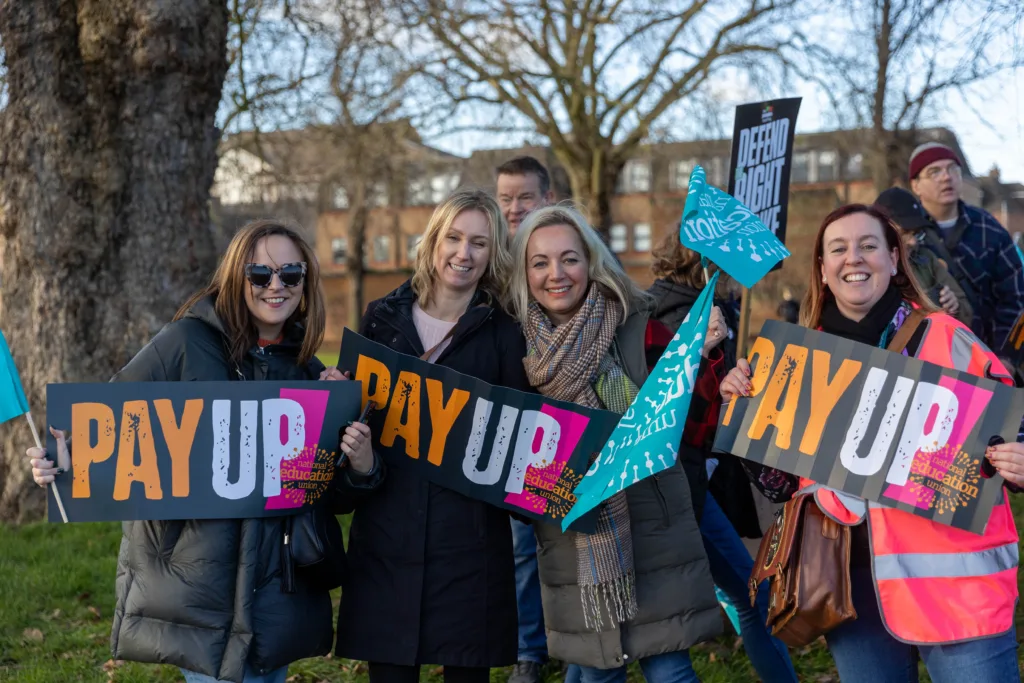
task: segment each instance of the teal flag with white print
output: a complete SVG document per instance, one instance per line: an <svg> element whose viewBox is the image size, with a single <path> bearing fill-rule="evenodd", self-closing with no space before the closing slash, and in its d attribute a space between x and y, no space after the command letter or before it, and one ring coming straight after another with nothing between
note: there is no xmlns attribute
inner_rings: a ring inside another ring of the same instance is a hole
<svg viewBox="0 0 1024 683"><path fill-rule="evenodd" d="M615 494L675 464L697 376L711 312L713 293L718 277L717 271L700 295L626 413L621 417L614 431L574 492L577 500L562 522L564 532L572 523Z"/></svg>
<svg viewBox="0 0 1024 683"><path fill-rule="evenodd" d="M751 287L762 278L779 262L791 254L786 247L762 221L742 203L727 193L707 184L705 170L698 166L692 171L680 229L680 240L682 244L706 257L745 287Z"/></svg>

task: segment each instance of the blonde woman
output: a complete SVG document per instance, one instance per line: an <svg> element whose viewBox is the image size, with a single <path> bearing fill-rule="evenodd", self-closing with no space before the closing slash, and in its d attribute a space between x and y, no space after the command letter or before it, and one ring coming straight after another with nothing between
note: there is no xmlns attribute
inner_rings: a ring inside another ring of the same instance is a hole
<svg viewBox="0 0 1024 683"><path fill-rule="evenodd" d="M350 580L343 593L337 651L338 656L368 661L371 683L416 683L421 665L443 665L447 683L487 683L490 668L517 662L517 626L511 531L507 512L430 483L405 469L403 459L388 463L388 476L380 491L356 509L349 538ZM502 311L498 299L511 262L506 224L494 199L479 190L457 191L435 209L420 243L414 276L384 298L370 303L361 323L361 334L394 350L422 358L492 384L529 391L521 360L526 353L522 336L514 320ZM446 457L463 457L455 451Z"/></svg>
<svg viewBox="0 0 1024 683"><path fill-rule="evenodd" d="M624 683L627 663L638 660L647 680L653 683L696 681L687 648L719 633L722 624L684 470L678 464L633 486L601 505L596 534L565 533L555 525L535 524L544 615L550 656L576 665L566 679L581 677L583 683ZM509 299L526 335L527 355L523 361L530 383L544 395L590 407L625 412L672 336L665 326L648 316L652 301L625 274L601 239L578 211L561 205L532 211L518 229L514 242ZM712 365L722 366L720 353L716 363L702 363L700 393L706 401L714 400L718 385ZM720 312L715 312L703 352L706 357L726 336ZM688 418L687 432L691 435L703 426Z"/></svg>

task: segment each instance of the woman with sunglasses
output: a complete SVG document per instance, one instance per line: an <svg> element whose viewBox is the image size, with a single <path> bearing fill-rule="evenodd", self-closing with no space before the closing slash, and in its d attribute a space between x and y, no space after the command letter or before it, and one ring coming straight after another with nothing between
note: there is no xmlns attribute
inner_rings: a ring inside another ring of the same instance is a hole
<svg viewBox="0 0 1024 683"><path fill-rule="evenodd" d="M332 607L329 591L310 589L297 574L294 593L282 589L284 517L271 518L125 522L119 558L116 587L117 600L111 639L113 658L179 666L187 683L225 680L240 683L284 683L289 662L329 652L333 640ZM275 221L257 221L242 228L233 239L210 283L183 305L174 319L112 381L277 381L326 379L325 368L314 356L324 336L325 314L318 265L311 247L293 230ZM335 477L330 503L337 514L350 511L356 499L378 486L383 475L370 446L369 429L360 423L348 427L340 447L349 457L350 466ZM40 448L28 449L36 483L45 486L61 473ZM66 468L71 460L62 446L60 462ZM63 447L63 432L53 433Z"/></svg>
<svg viewBox="0 0 1024 683"><path fill-rule="evenodd" d="M487 683L490 668L515 664L517 657L517 616L511 531L507 512L431 483L410 471L404 458L388 463L388 477L379 490L356 507L349 539L350 578L343 592L339 618L337 656L369 662L370 683L417 683L421 665L443 665L446 683ZM427 225L412 278L384 298L368 304L359 333L394 350L432 362L495 385L530 391L521 360L526 352L522 333L497 302L510 264L507 226L494 199L479 190L456 191L436 208ZM462 458L464 453L446 452L445 458Z"/></svg>

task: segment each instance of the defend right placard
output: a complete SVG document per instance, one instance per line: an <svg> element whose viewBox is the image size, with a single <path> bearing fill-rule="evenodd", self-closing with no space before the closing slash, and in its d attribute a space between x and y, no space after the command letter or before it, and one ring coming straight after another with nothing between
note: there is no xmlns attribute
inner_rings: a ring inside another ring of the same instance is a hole
<svg viewBox="0 0 1024 683"><path fill-rule="evenodd" d="M892 507L975 533L982 533L1004 482L1000 476L984 477L981 466L990 437L999 436L1006 441L1015 441L1024 411L1024 392L1001 383L812 330L776 321L768 321L750 351L752 396L736 398L722 410L714 448Z"/></svg>

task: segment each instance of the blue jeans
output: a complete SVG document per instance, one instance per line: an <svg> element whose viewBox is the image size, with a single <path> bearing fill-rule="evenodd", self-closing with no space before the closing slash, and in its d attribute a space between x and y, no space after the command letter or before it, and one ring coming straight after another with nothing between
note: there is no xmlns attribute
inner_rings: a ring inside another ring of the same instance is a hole
<svg viewBox="0 0 1024 683"><path fill-rule="evenodd" d="M649 683L699 683L699 678L693 669L688 650L662 654L640 659L639 663L645 679ZM600 669L571 665L566 672L565 683L626 683L627 666L614 669Z"/></svg>
<svg viewBox="0 0 1024 683"><path fill-rule="evenodd" d="M951 645L913 646L898 641L889 634L881 620L870 568L852 568L851 577L853 602L858 618L835 629L826 635L826 640L836 665L842 683L918 683L918 667L914 649L919 652L933 683L1003 683L1020 681L1015 630L1000 636Z"/></svg>
<svg viewBox="0 0 1024 683"><path fill-rule="evenodd" d="M287 676L288 667L284 667L261 675L252 670L247 663L244 674L243 683L285 683ZM180 669L185 679L185 683L214 683L220 680L213 677L183 669Z"/></svg>
<svg viewBox="0 0 1024 683"><path fill-rule="evenodd" d="M797 678L785 644L770 635L766 626L769 592L765 583L758 592L756 607L751 607L747 582L753 571L753 559L734 528L711 494L707 494L705 501L703 515L699 525L714 582L727 597L737 611L742 642L753 667L764 683L795 683Z"/></svg>
<svg viewBox="0 0 1024 683"><path fill-rule="evenodd" d="M543 664L548 656L538 569L536 541L532 525L511 519L513 542L518 618L518 661L530 661Z"/></svg>

